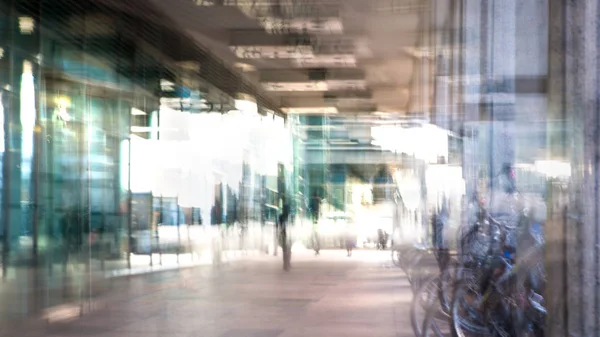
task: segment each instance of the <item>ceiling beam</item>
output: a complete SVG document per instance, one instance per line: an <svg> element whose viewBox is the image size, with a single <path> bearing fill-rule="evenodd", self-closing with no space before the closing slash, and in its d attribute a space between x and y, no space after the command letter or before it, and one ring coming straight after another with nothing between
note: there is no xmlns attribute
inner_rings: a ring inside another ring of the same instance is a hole
<svg viewBox="0 0 600 337"><path fill-rule="evenodd" d="M319 91L299 91L277 92L273 92L274 95L281 98L296 98L317 97L321 97L325 99L357 99L355 98L364 99L368 99L373 97L372 91L367 89L368 90L348 91L325 91L327 92Z"/></svg>
<svg viewBox="0 0 600 337"><path fill-rule="evenodd" d="M315 107L328 106L337 107L341 109L352 109L357 108L360 110L366 109L370 111L376 106L370 98L356 98L334 99L323 97L313 96L315 97L281 97L281 103L287 107Z"/></svg>

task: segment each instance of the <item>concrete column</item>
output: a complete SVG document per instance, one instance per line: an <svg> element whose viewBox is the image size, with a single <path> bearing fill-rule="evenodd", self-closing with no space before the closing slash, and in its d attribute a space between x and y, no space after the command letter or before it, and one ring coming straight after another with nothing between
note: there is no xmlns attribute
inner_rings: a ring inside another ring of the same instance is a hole
<svg viewBox="0 0 600 337"><path fill-rule="evenodd" d="M489 167L490 178L496 176L505 163L514 163L515 157L515 137L514 130L511 125L515 117L515 84L516 38L515 34L516 22L516 0L508 0L504 1L485 1L488 8L483 8L484 14L482 28L487 36L485 45L484 60L482 64L482 75L484 82L482 86L483 102L486 106L485 116L480 116L491 121L489 132L490 132Z"/></svg>
<svg viewBox="0 0 600 337"><path fill-rule="evenodd" d="M600 95L598 53L598 35L599 23L598 2L593 0L569 1L550 0L550 53L549 72L550 78L549 109L553 116L565 116L567 123L565 142L551 142L552 148L550 154L568 154L572 168L571 180L567 192L568 200L563 207L553 201L549 206L550 220L547 225L548 246L547 251L548 284L547 305L551 315L548 320L549 336L600 336L600 295L598 291L600 279L600 235L598 215L599 207L599 158L598 133L600 124L598 99ZM555 187L550 202L559 198L560 194Z"/></svg>
<svg viewBox="0 0 600 337"><path fill-rule="evenodd" d="M507 163L515 163L515 140L514 123L516 112L516 92L515 88L516 68L516 48L517 0L498 1L484 0L462 0L460 8L462 15L463 44L464 52L459 76L462 95L454 104L459 104L463 110L463 120L469 127L465 129L465 150L463 157L465 179L469 196L477 187L477 180L485 177L489 180L498 174L502 166Z"/></svg>

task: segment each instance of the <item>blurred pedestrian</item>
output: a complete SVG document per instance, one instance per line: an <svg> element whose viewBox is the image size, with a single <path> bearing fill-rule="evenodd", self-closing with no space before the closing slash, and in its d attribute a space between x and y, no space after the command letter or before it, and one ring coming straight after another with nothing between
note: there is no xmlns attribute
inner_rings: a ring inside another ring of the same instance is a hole
<svg viewBox="0 0 600 337"><path fill-rule="evenodd" d="M280 215L278 220L280 233L280 243L282 248L283 258L283 267L286 272L291 268L291 244L288 237L288 224L290 212L290 207L285 198L282 198L282 211Z"/></svg>
<svg viewBox="0 0 600 337"><path fill-rule="evenodd" d="M345 240L345 244L347 252L347 256L351 258L353 250L355 243L355 236L354 232L349 224L346 227Z"/></svg>
<svg viewBox="0 0 600 337"><path fill-rule="evenodd" d="M312 237L312 246L315 252L315 256L320 254L320 241L318 229L318 224L320 212L320 206L321 200L317 193L318 192L314 192L309 205L311 216L313 226Z"/></svg>

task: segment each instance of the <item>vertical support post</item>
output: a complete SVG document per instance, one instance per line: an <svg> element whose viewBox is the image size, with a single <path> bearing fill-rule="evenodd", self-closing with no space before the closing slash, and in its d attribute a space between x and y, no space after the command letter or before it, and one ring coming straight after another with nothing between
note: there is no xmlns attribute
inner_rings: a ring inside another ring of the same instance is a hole
<svg viewBox="0 0 600 337"><path fill-rule="evenodd" d="M128 169L128 173L127 200L128 209L127 218L127 235L128 239L127 250L127 268L130 269L132 268L131 260L132 250L133 236L132 225L133 217L132 213L133 209L133 197L131 187L131 176L132 144L131 131L132 121L133 116L129 113L127 133L128 135L128 161L127 165ZM121 104L121 100L119 100L119 104Z"/></svg>
<svg viewBox="0 0 600 337"><path fill-rule="evenodd" d="M568 201L564 206L557 202L552 202L549 206L547 232L546 264L548 269L547 299L549 312L548 326L549 336L600 336L600 296L597 290L600 277L600 253L599 202L600 151L598 135L600 128L599 104L600 98L600 65L598 59L599 6L596 0L569 1L550 0L549 91L548 101L550 113L554 116L565 116L567 131L563 134L556 132L551 139L550 154L557 159L563 154L569 157L571 168L570 189L562 194L554 188L549 202L565 196Z"/></svg>
<svg viewBox="0 0 600 337"><path fill-rule="evenodd" d="M178 201L178 197L176 197L175 200L175 205L177 210L176 212L176 216L177 236L177 242L176 259L178 265L180 261L180 256L181 243L180 222L180 209Z"/></svg>
<svg viewBox="0 0 600 337"><path fill-rule="evenodd" d="M159 201L159 223L157 223L157 233L159 232L160 225L162 224L164 220L163 207L164 207L163 202L163 197L161 194ZM160 236L157 234L158 248L159 246L159 265L162 266L162 249L160 241Z"/></svg>

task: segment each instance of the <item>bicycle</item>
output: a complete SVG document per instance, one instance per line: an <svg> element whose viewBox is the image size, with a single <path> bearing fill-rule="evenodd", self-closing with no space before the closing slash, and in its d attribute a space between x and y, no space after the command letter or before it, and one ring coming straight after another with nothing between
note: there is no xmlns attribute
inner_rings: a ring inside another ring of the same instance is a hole
<svg viewBox="0 0 600 337"><path fill-rule="evenodd" d="M544 337L546 311L542 294L545 284L545 274L541 261L544 242L538 225L529 223L527 219L510 214L508 222L492 216L484 210L473 225L460 228L458 236L458 251L452 254L446 250L431 250L439 265L438 275L430 275L416 288L411 306L411 325L416 336L461 336L495 336L508 337L517 336ZM517 259L515 254L518 241L524 238L533 240L524 246L532 247ZM405 269L412 284L417 283L416 275L412 275L412 267ZM404 259L412 263L423 264L414 251L412 257ZM521 270L527 271L524 276Z"/></svg>

